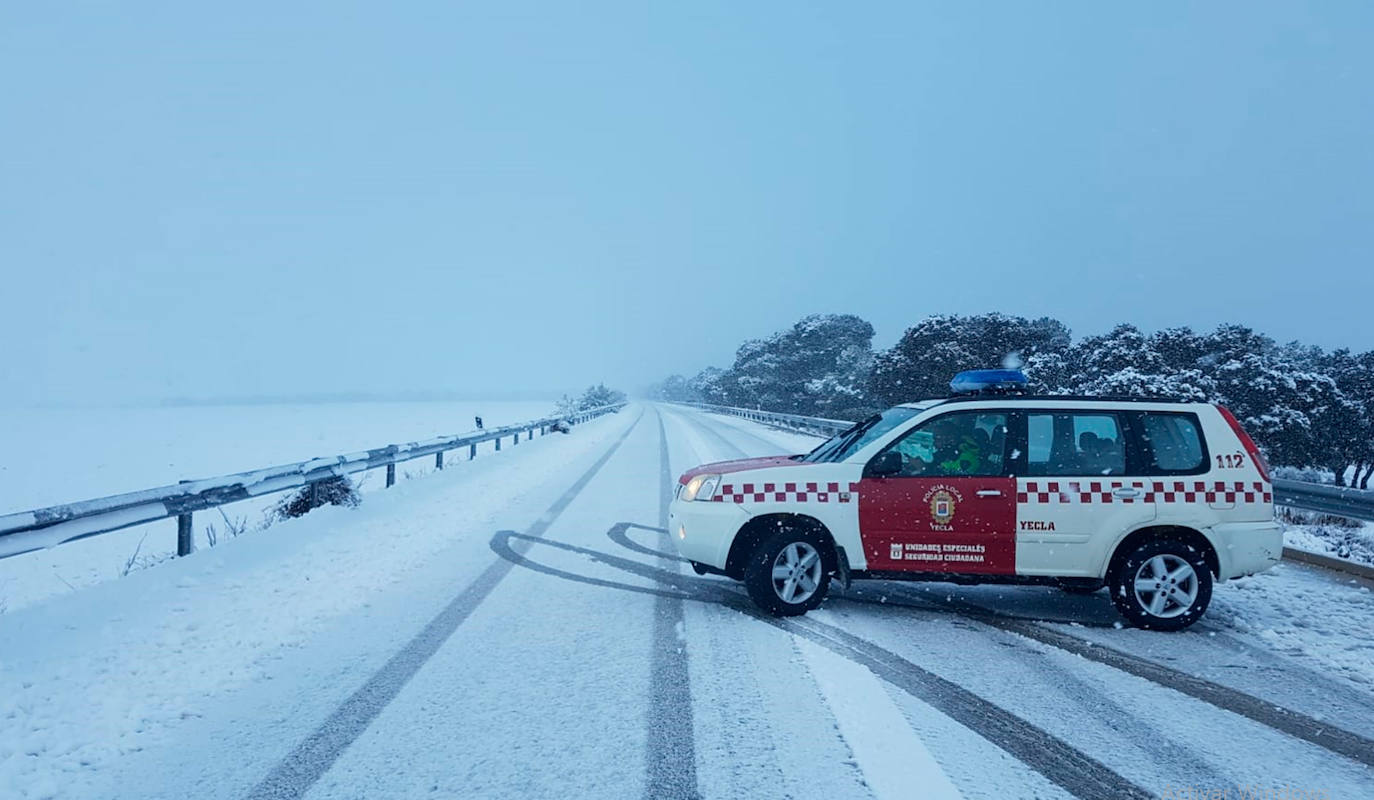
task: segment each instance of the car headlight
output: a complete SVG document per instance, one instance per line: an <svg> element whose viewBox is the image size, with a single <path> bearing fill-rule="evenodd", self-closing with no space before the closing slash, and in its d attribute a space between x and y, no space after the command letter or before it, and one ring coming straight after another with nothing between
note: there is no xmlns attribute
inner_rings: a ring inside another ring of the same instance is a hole
<svg viewBox="0 0 1374 800"><path fill-rule="evenodd" d="M688 502L699 500L710 500L713 496L720 479L720 475L697 475L690 479L680 492L679 498Z"/></svg>

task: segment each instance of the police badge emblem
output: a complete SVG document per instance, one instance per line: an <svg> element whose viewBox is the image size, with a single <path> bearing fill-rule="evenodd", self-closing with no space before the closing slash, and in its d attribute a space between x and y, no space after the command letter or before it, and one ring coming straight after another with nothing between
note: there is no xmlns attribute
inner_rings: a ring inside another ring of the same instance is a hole
<svg viewBox="0 0 1374 800"><path fill-rule="evenodd" d="M954 496L948 491L944 489L939 489L931 495L930 503L931 513L934 522L941 525L947 525L955 516L956 504Z"/></svg>

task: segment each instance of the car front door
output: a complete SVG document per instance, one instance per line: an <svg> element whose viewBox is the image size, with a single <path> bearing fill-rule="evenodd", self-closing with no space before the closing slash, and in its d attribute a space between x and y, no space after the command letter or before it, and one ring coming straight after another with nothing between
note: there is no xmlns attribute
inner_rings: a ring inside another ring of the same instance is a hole
<svg viewBox="0 0 1374 800"><path fill-rule="evenodd" d="M870 460L857 487L860 535L869 571L932 572L982 574L1013 574L1016 568L1015 555L1016 480L1008 474L1008 412L979 410L949 412L919 424Z"/></svg>

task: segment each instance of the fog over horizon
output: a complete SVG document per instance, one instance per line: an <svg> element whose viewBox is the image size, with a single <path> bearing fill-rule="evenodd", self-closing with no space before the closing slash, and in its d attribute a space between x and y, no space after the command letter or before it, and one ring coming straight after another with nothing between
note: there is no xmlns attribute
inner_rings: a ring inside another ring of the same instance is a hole
<svg viewBox="0 0 1374 800"><path fill-rule="evenodd" d="M908 326L931 314L994 312L1061 319L1080 338L1129 322L1144 329L1241 323L1282 342L1374 350L1365 312L1374 293L1374 105L1367 100L1374 69L1374 5L1229 2L1168 7L1072 3L1055 8L880 3L860 10L827 4L578 5L413 3L404 8L248 2L221 8L144 5L15 6L0 13L0 72L8 120L0 129L0 406L370 398L551 398L600 382L633 392L670 374L730 365L737 347L815 313L856 314L875 325L874 349L890 347Z"/></svg>

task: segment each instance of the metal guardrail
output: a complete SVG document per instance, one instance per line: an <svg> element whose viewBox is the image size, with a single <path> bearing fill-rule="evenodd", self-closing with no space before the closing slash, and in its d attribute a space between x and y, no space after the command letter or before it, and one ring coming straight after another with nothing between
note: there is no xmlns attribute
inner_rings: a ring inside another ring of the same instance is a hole
<svg viewBox="0 0 1374 800"><path fill-rule="evenodd" d="M679 404L717 413L735 416L761 423L796 431L827 436L833 436L853 426L855 422L780 413L700 403L679 402Z"/></svg>
<svg viewBox="0 0 1374 800"><path fill-rule="evenodd" d="M1278 505L1355 519L1374 521L1374 491L1280 479L1272 480L1274 490L1274 501ZM679 403L712 412L736 416L774 426L796 431L832 436L852 426L852 422L698 403Z"/></svg>
<svg viewBox="0 0 1374 800"><path fill-rule="evenodd" d="M1280 479L1275 479L1273 483L1275 504L1349 518L1374 521L1374 491Z"/></svg>
<svg viewBox="0 0 1374 800"><path fill-rule="evenodd" d="M544 436L557 421L575 425L623 408L623 403L580 412L569 417L554 416L470 434L440 437L426 441L390 445L374 449L172 485L0 516L0 559L171 517L178 517L178 556L191 552L191 513L268 494L312 486L335 477L386 467L386 487L395 484L395 464L434 455L436 468L443 469L445 452L467 448L469 460L476 457L478 444L493 441L498 452L504 438L518 444L522 433L532 440L535 430Z"/></svg>

